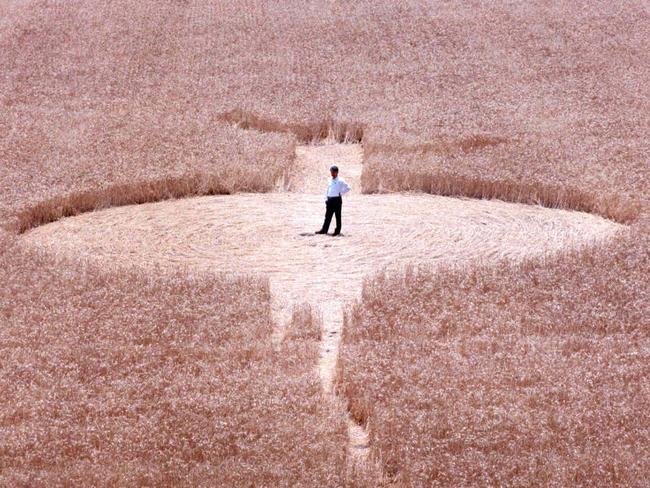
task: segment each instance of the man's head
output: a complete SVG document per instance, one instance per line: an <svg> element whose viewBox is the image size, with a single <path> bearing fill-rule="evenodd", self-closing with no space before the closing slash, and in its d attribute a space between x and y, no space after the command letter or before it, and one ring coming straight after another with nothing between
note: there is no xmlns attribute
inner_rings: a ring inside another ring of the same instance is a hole
<svg viewBox="0 0 650 488"><path fill-rule="evenodd" d="M338 167L334 165L330 167L330 173L332 177L332 178L336 178L338 174Z"/></svg>

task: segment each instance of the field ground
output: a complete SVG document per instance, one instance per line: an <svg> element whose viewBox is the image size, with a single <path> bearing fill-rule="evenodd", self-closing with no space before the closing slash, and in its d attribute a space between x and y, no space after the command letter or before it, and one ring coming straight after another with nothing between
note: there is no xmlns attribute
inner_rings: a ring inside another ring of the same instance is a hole
<svg viewBox="0 0 650 488"><path fill-rule="evenodd" d="M344 311L352 302L360 299L363 281L378 272L403 270L408 265L464 265L508 259L514 261L593 245L625 231L626 227L596 216L578 212L494 201L450 198L418 193L371 195L358 194L362 164L362 147L358 144L329 144L297 146L296 169L283 186L290 190L272 193L211 196L119 207L80 215L39 227L23 235L22 241L31 247L57 254L146 269L193 269L269 277L276 343L281 342L296 310L305 304L322 319L320 375L324 391L331 395L337 363ZM340 237L313 235L314 230L320 228L324 206L324 188L330 164L337 164L353 190L344 200L344 230ZM348 422L349 450L363 458L368 446L367 435L355 422ZM327 402L335 409L340 407L333 398Z"/></svg>
<svg viewBox="0 0 650 488"><path fill-rule="evenodd" d="M187 267L229 273L259 273L270 278L274 310L279 325L290 320L292 306L305 302L317 307L339 307L359 297L363 278L382 269L402 268L407 264L439 264L506 259L517 259L556 252L591 244L625 230L625 226L585 213L495 201L451 198L417 193L359 195L359 176L361 172L361 147L357 144L326 144L297 147L296 178L292 174L286 185L291 190L271 193L240 193L228 196L210 196L120 207L84 214L39 227L25 234L22 241L58 254L79 255L90 258L110 258L114 263L171 268ZM338 164L353 190L344 200L344 232L339 239L329 239L312 234L321 226L324 210L324 189L330 164Z"/></svg>
<svg viewBox="0 0 650 488"><path fill-rule="evenodd" d="M8 0L0 1L0 437L0 486L214 486L376 486L381 483L409 486L645 486L650 476L650 392L648 362L650 320L650 11L645 1L372 2L149 0ZM356 190L344 204L344 237L310 236L322 219L322 176L333 159ZM325 139L362 145L308 145Z"/></svg>

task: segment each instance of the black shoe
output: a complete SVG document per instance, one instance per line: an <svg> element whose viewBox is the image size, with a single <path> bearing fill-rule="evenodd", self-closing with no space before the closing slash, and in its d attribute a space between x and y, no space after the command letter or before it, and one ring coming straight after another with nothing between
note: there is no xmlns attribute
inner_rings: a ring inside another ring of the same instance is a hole
<svg viewBox="0 0 650 488"><path fill-rule="evenodd" d="M313 234L326 234L326 232L322 230L318 230L320 231L317 231Z"/></svg>
<svg viewBox="0 0 650 488"><path fill-rule="evenodd" d="M340 235L340 231L335 231L332 235L332 236L336 236Z"/></svg>

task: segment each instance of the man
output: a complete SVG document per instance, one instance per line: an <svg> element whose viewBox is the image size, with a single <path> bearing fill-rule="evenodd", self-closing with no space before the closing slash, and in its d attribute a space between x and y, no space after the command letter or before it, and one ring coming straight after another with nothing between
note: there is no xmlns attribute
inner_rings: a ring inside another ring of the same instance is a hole
<svg viewBox="0 0 650 488"><path fill-rule="evenodd" d="M322 228L314 234L327 234L333 214L336 214L336 225L334 233L331 235L336 236L340 234L342 222L341 220L342 196L351 190L350 186L344 181L338 177L338 167L333 165L330 169L331 177L328 186L326 196L326 208L325 219Z"/></svg>

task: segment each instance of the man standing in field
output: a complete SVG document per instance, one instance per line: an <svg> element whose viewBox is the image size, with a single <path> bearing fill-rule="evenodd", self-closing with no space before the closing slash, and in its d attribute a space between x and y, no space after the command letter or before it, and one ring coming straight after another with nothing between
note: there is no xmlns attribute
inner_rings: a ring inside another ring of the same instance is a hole
<svg viewBox="0 0 650 488"><path fill-rule="evenodd" d="M338 167L333 165L330 169L331 178L330 178L326 194L326 208L325 219L322 228L314 234L327 234L333 214L336 214L336 225L334 233L331 235L336 236L340 234L342 222L341 220L342 200L342 196L351 190L350 186L344 181L338 177Z"/></svg>

